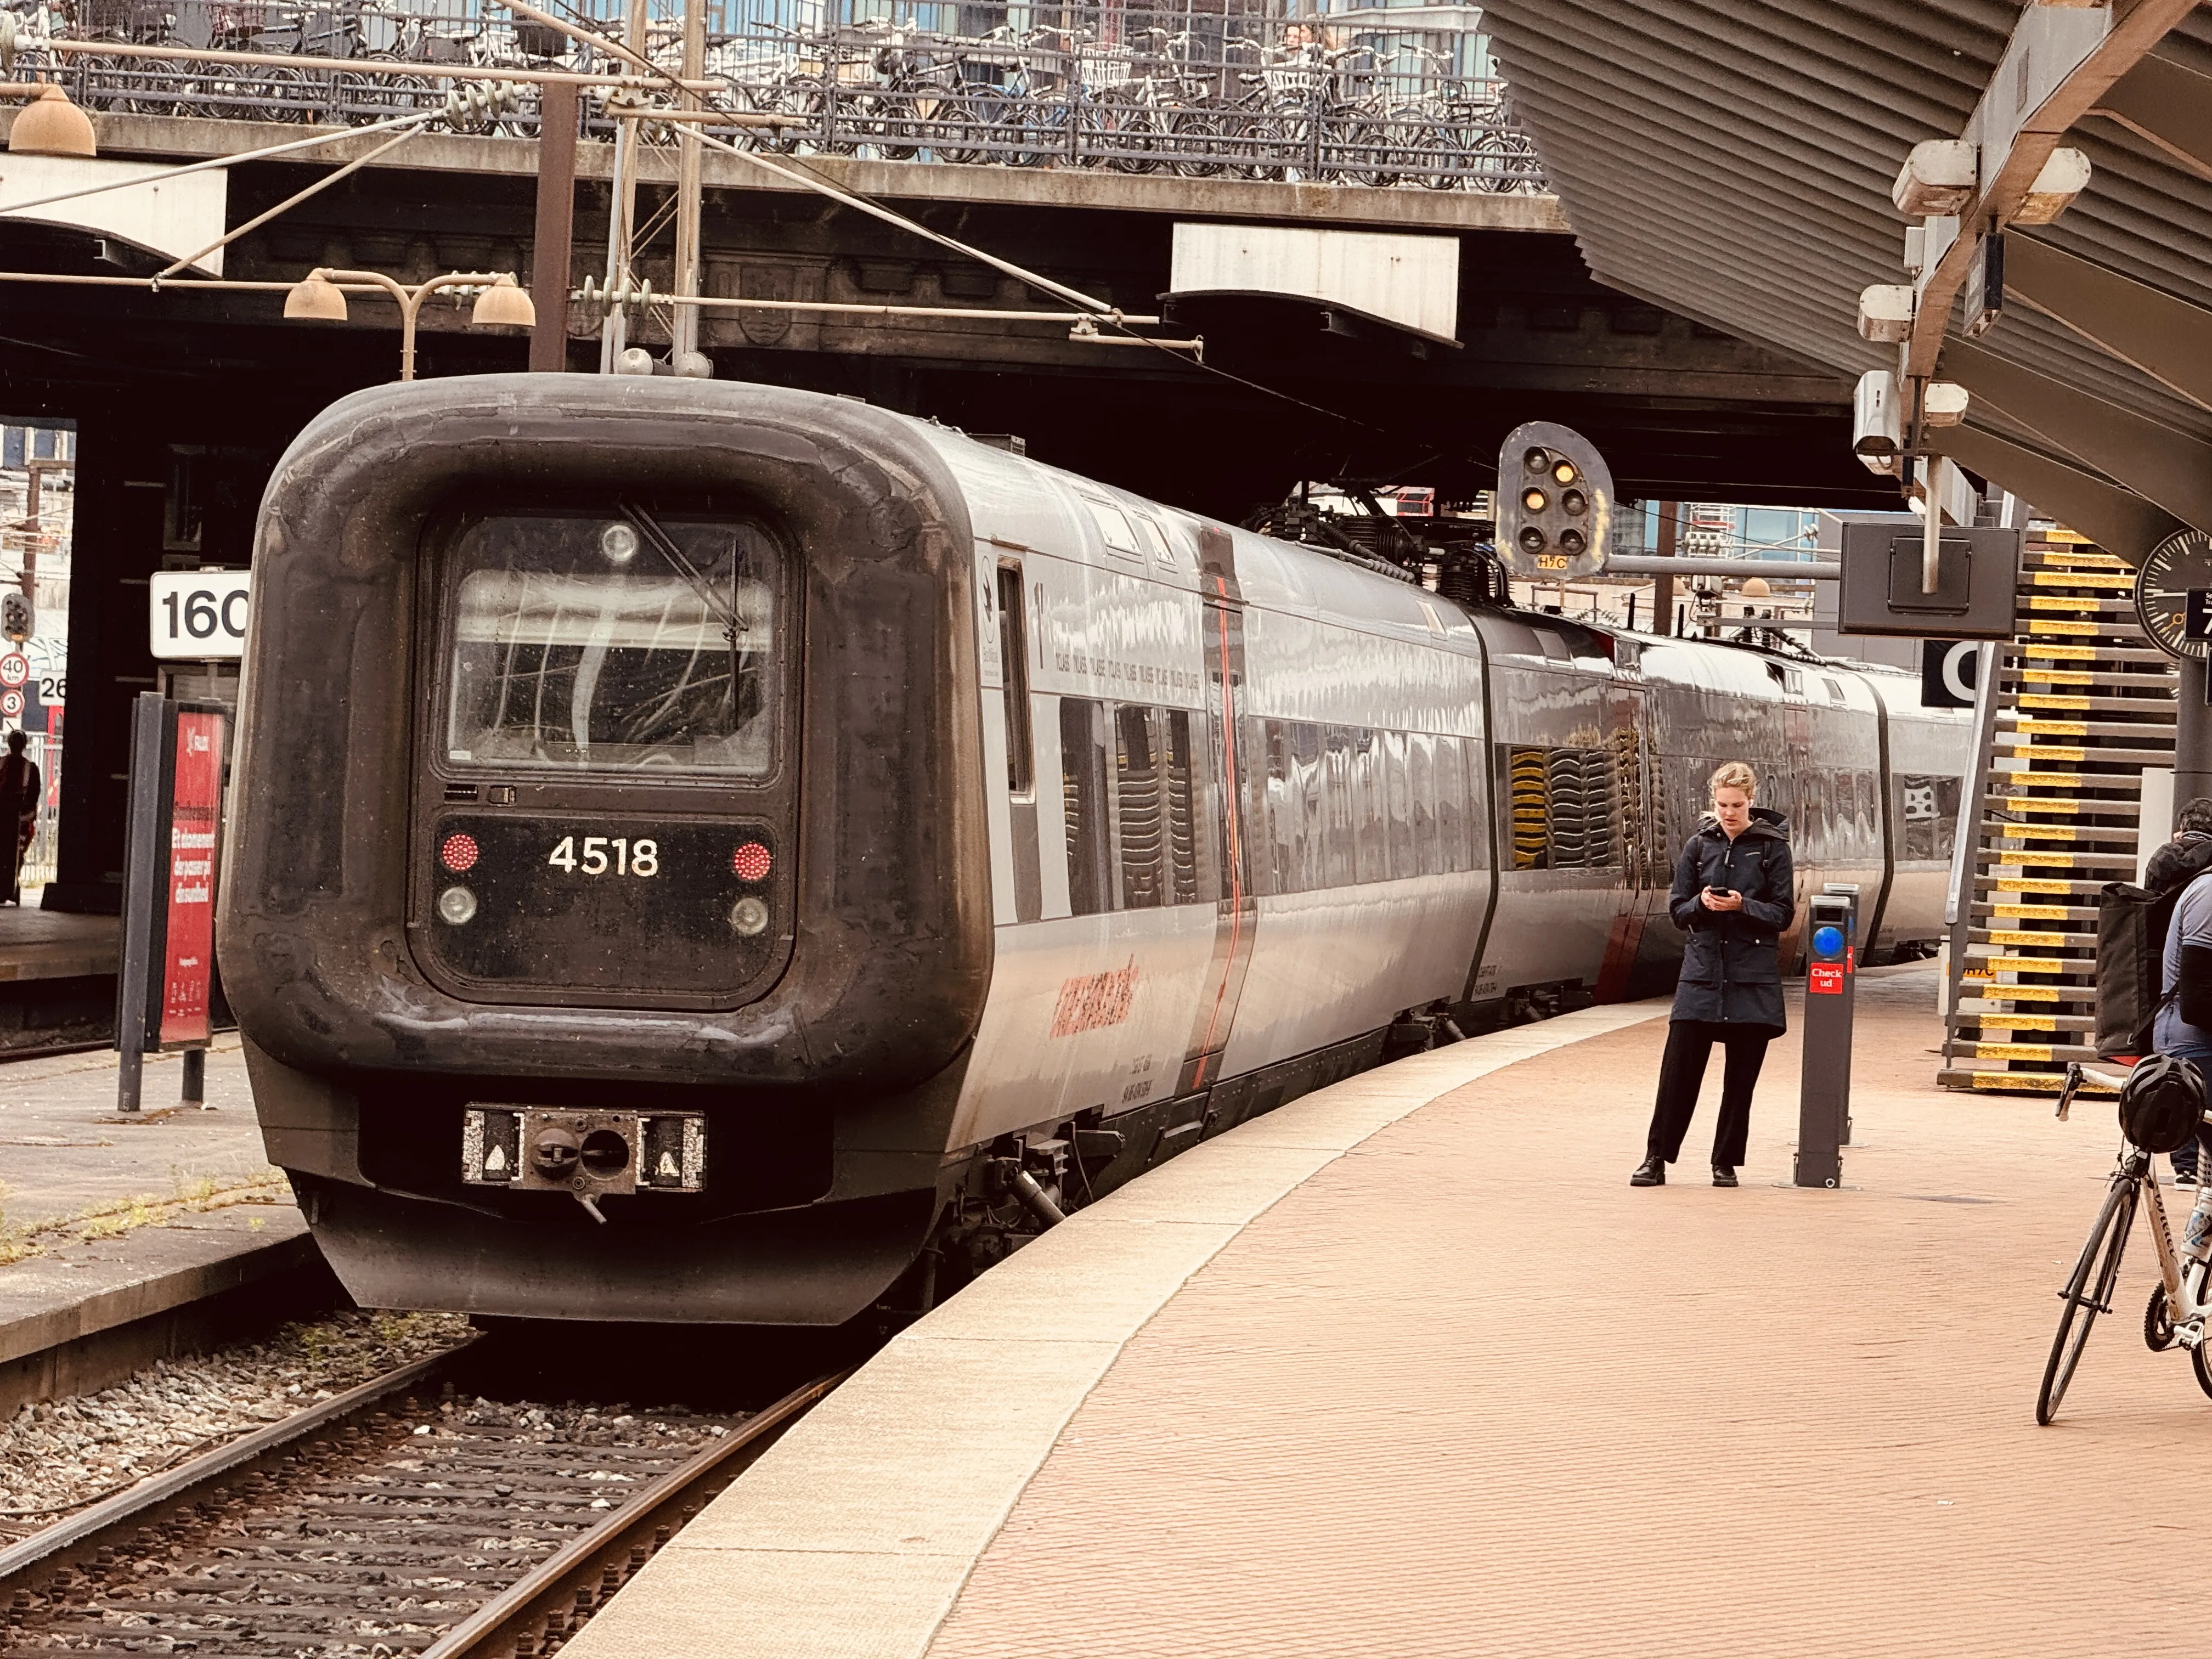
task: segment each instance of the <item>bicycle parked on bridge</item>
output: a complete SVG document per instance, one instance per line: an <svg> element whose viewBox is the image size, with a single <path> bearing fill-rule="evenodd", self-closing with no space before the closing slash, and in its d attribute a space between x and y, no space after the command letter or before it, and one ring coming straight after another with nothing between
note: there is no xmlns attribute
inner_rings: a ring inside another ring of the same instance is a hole
<svg viewBox="0 0 2212 1659"><path fill-rule="evenodd" d="M2153 1352L2186 1349L2200 1389L2212 1397L2212 1355L2206 1345L2212 1297L2208 1296L2208 1262L2176 1250L2154 1160L2189 1143L2205 1118L2204 1085L2195 1066L2188 1061L2155 1055L2129 1070L2069 1062L2056 1115L2064 1120L2076 1095L2084 1086L2118 1091L2124 1140L2104 1203L2067 1283L2058 1292L2064 1307L2038 1395L2035 1419L2042 1425L2053 1420L2078 1364L2096 1316L2112 1311L2121 1263L2138 1205L2147 1206L2160 1273L2144 1314L2143 1334Z"/></svg>

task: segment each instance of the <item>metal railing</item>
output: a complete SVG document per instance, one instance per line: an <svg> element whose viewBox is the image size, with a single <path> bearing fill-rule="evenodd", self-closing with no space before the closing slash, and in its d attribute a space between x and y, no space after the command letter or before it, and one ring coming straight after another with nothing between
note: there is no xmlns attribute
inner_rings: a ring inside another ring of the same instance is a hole
<svg viewBox="0 0 2212 1659"><path fill-rule="evenodd" d="M1532 143L1515 121L1481 36L1456 32L1401 32L1253 15L944 4L918 9L975 31L954 33L883 19L785 23L750 15L708 38L709 108L786 117L785 125L704 129L738 146L777 153L1217 177L1526 193L1545 189ZM69 11L16 0L15 78L53 78L93 110L295 123L362 124L441 104L447 82L434 68L620 70L612 54L470 0L77 0ZM536 92L525 85L515 106L456 115L462 129L527 138L539 127ZM157 57L104 57L55 52L54 39L105 40L162 50ZM655 23L647 34L651 57L673 71L678 50L673 26ZM193 56L216 49L299 57L300 64L244 64ZM603 137L614 125L589 98L581 118L587 133ZM673 143L671 129L647 125L647 142Z"/></svg>

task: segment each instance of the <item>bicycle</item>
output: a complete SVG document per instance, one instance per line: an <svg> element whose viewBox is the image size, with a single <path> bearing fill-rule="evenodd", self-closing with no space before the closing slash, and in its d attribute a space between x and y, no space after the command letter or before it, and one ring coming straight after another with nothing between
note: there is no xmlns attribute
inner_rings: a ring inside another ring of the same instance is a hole
<svg viewBox="0 0 2212 1659"><path fill-rule="evenodd" d="M2144 1315L2144 1340L2154 1352L2180 1346L2189 1350L2199 1389L2212 1398L2212 1351L2206 1346L2207 1321L2212 1318L2212 1298L2207 1296L2208 1262L2183 1262L2175 1248L2152 1154L2124 1140L2105 1200L2067 1285L2057 1293L2065 1305L2037 1397L2036 1421L2046 1426L2056 1415L2098 1315L2111 1312L2119 1268L2137 1206L2147 1197L2160 1273ZM2069 1061L2056 1115L2064 1121L2076 1093L2085 1086L2118 1091L2128 1080L2124 1071Z"/></svg>

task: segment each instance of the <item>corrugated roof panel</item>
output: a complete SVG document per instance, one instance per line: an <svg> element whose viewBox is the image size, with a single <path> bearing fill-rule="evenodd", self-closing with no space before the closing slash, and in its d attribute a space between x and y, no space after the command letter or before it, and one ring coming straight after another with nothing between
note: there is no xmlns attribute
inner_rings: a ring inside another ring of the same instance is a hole
<svg viewBox="0 0 2212 1659"><path fill-rule="evenodd" d="M1593 273L1601 281L1851 376L1895 360L1856 335L1856 295L1869 283L1902 282L1903 221L1889 203L1890 182L1914 143L1959 134L2008 45L2021 8L2007 0L1944 0L1939 4L1727 3L1713 0L1493 0L1485 9L1503 70ZM2113 121L2091 117L2069 138L2091 156L2093 183L2056 225L2024 234L2197 305L2212 307L2212 186ZM2066 380L2089 394L2212 442L2212 415L2016 301L1979 345L2000 358ZM2212 76L2212 17L2199 10L2160 46L2160 57ZM2017 440L2027 436L1995 410L1976 421Z"/></svg>

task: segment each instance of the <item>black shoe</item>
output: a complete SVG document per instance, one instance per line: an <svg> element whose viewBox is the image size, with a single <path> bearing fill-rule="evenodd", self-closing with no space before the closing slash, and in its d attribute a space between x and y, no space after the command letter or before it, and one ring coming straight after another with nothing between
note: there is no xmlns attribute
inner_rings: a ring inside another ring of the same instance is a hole
<svg viewBox="0 0 2212 1659"><path fill-rule="evenodd" d="M1740 1184L1733 1166L1713 1164L1712 1169L1712 1184L1717 1188L1736 1188Z"/></svg>
<svg viewBox="0 0 2212 1659"><path fill-rule="evenodd" d="M1656 1156L1649 1158L1632 1174L1630 1183L1632 1187L1643 1188L1663 1185L1666 1182L1665 1163Z"/></svg>

